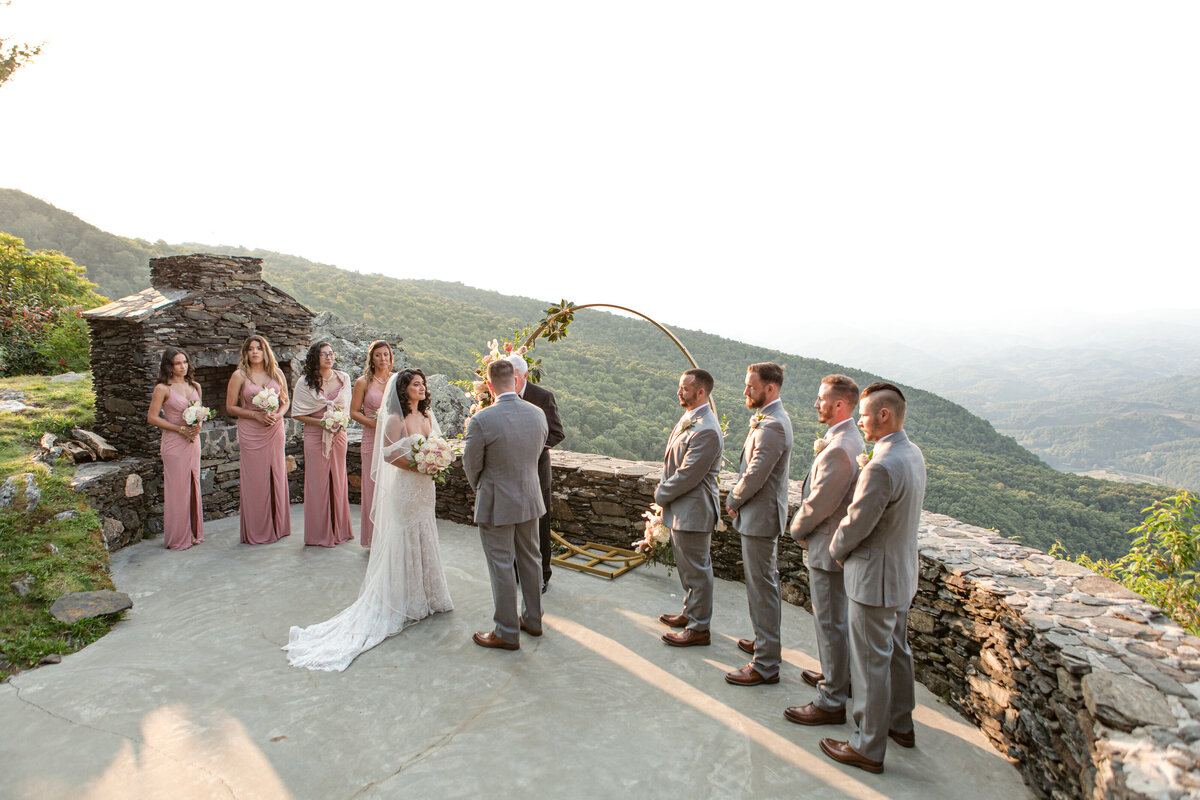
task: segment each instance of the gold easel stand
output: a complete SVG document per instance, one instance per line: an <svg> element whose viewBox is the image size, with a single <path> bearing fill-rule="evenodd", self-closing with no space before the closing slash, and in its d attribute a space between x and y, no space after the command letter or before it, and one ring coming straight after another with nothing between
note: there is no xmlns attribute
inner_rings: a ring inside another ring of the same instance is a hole
<svg viewBox="0 0 1200 800"><path fill-rule="evenodd" d="M587 541L583 546L577 546L563 539L557 532L551 531L553 541L569 550L564 556L553 555L550 562L554 565L607 578L611 580L633 569L646 561L645 555L632 550Z"/></svg>

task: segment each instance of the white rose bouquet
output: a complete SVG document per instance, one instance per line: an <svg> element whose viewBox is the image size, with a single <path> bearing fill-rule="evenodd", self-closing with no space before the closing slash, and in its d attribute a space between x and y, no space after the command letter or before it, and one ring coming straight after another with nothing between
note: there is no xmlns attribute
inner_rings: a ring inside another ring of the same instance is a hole
<svg viewBox="0 0 1200 800"><path fill-rule="evenodd" d="M351 420L348 412L338 408L331 409L322 419L321 423L324 428L331 432L346 428Z"/></svg>
<svg viewBox="0 0 1200 800"><path fill-rule="evenodd" d="M280 405L280 399L279 392L273 388L266 388L257 393L252 399L253 405L260 410L269 413L273 412L279 409Z"/></svg>
<svg viewBox="0 0 1200 800"><path fill-rule="evenodd" d="M649 511L644 512L642 516L646 521L643 533L643 538L632 543L633 549L637 552L645 555L649 564L664 564L667 568L669 575L675 563L671 541L671 531L662 522L662 507L657 504L651 504Z"/></svg>
<svg viewBox="0 0 1200 800"><path fill-rule="evenodd" d="M212 414L211 409L202 405L198 401L192 403L186 407L183 413L183 419L189 426L199 424L204 422L211 418Z"/></svg>
<svg viewBox="0 0 1200 800"><path fill-rule="evenodd" d="M445 483L450 468L457 456L457 449L450 443L439 435L427 438L420 437L412 444L411 462L418 472L428 475L438 483Z"/></svg>

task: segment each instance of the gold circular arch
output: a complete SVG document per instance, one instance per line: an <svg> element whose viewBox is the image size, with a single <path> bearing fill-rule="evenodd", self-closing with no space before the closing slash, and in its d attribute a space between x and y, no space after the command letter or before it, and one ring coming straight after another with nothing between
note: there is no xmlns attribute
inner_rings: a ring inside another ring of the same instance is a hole
<svg viewBox="0 0 1200 800"><path fill-rule="evenodd" d="M607 308L619 310L635 315L647 321L669 337L680 350L693 368L699 368L697 362L683 343L667 328L648 316L630 308L614 304L600 303L583 304L563 308L556 313L548 316L541 323L523 342L522 346L529 348L532 344L554 320L566 314L573 315L576 311L589 308ZM709 404L715 415L716 411L715 403L710 393Z"/></svg>

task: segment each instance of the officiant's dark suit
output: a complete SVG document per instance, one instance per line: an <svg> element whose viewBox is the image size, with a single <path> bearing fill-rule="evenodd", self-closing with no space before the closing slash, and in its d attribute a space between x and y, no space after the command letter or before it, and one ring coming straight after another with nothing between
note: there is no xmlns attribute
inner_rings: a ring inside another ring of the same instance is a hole
<svg viewBox="0 0 1200 800"><path fill-rule="evenodd" d="M521 362L520 366L513 361L517 377L517 393L524 400L538 407L544 412L549 431L544 448L538 462L538 476L546 511L539 520L539 540L542 563L542 590L545 591L552 573L551 568L551 498L552 478L550 450L564 439L564 433L554 394L542 386L528 382L522 369L525 365L524 358L517 355Z"/></svg>

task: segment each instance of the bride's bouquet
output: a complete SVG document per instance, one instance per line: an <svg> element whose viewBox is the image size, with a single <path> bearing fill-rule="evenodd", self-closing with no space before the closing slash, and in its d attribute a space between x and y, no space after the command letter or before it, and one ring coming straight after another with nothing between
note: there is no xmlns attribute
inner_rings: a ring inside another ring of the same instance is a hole
<svg viewBox="0 0 1200 800"><path fill-rule="evenodd" d="M349 413L339 408L333 408L322 418L321 423L326 430L333 432L346 428L350 421Z"/></svg>
<svg viewBox="0 0 1200 800"><path fill-rule="evenodd" d="M439 436L432 436L428 438L420 437L413 443L411 456L412 464L420 473L428 475L436 482L445 483L451 466L457 456L457 449L445 439Z"/></svg>
<svg viewBox="0 0 1200 800"><path fill-rule="evenodd" d="M280 406L280 399L279 392L273 388L266 388L255 394L252 400L253 405L260 410L269 413L276 411Z"/></svg>
<svg viewBox="0 0 1200 800"><path fill-rule="evenodd" d="M186 407L183 413L183 419L189 426L203 423L212 417L212 413L211 409L202 405L198 401L192 403Z"/></svg>
<svg viewBox="0 0 1200 800"><path fill-rule="evenodd" d="M664 564L667 568L669 575L675 563L671 541L671 531L662 522L662 507L652 503L649 511L644 512L642 516L646 520L642 539L632 543L635 551L645 555L647 560L651 564Z"/></svg>

